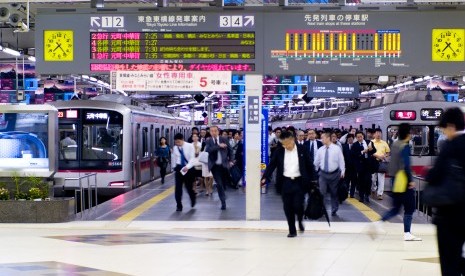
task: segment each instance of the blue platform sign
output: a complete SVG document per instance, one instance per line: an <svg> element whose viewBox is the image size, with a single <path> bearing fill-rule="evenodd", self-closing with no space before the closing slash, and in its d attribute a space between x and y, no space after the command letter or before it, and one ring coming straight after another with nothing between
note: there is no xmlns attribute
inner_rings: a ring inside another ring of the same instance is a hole
<svg viewBox="0 0 465 276"><path fill-rule="evenodd" d="M269 156L268 135L268 118L269 112L267 108L262 108L261 130L261 171L262 175L264 173L269 162ZM262 186L262 193L266 192L266 188Z"/></svg>

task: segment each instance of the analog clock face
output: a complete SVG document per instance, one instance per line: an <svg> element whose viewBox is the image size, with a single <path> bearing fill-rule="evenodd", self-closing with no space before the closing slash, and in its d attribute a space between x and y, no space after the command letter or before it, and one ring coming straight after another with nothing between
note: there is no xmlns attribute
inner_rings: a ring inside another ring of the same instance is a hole
<svg viewBox="0 0 465 276"><path fill-rule="evenodd" d="M465 48L465 29L433 29L432 36L432 61L465 61L465 56L464 52Z"/></svg>
<svg viewBox="0 0 465 276"><path fill-rule="evenodd" d="M73 49L74 45L73 36L73 31L69 30L45 30L44 33L44 61L73 61Z"/></svg>

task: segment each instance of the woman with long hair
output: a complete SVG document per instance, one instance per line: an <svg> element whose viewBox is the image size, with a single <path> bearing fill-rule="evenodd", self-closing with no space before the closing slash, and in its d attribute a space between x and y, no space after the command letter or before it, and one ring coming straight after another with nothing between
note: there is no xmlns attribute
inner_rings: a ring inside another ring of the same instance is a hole
<svg viewBox="0 0 465 276"><path fill-rule="evenodd" d="M166 169L169 163L170 163L171 155L171 151L169 145L167 145L167 141L165 137L161 137L159 140L159 145L156 151L157 161L157 163L160 169L161 180L161 184L164 184L164 182L166 174Z"/></svg>

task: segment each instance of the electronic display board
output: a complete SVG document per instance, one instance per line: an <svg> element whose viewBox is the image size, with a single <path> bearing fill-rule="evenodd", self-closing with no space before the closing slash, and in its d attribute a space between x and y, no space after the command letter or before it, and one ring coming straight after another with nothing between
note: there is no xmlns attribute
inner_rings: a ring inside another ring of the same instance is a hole
<svg viewBox="0 0 465 276"><path fill-rule="evenodd" d="M146 59L223 59L255 59L255 33L251 32L236 33L212 32L197 32L186 33L182 32L172 33L150 32L91 32L91 60L122 60L132 59L137 60Z"/></svg>
<svg viewBox="0 0 465 276"><path fill-rule="evenodd" d="M64 74L79 73L83 74L106 73L113 71L212 71L257 72L263 71L263 54L256 51L263 47L263 32L256 32L262 29L262 16L253 12L231 11L218 13L213 9L200 9L185 11L178 9L166 9L154 11L132 8L113 9L109 12L102 10L98 13L91 9L81 9L64 11L53 9L39 9L36 19L35 41L41 51L36 51L37 71L42 74ZM59 37L66 33L66 50L74 57L60 60L61 48L56 45L64 45Z"/></svg>

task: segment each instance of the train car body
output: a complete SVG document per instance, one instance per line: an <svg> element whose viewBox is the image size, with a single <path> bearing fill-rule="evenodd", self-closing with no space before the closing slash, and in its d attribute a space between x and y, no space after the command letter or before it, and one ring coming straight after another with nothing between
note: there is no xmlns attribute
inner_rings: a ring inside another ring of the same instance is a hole
<svg viewBox="0 0 465 276"><path fill-rule="evenodd" d="M160 137L166 137L168 144L172 147L174 143L173 136L177 133L182 133L187 137L190 132L190 123L185 119L180 118L148 108L143 108L113 101L93 100L80 100L50 103L58 109L58 131L60 139L58 164L58 171L55 176L55 194L74 192L78 187L78 181L65 181L66 178L77 178L90 173L97 173L98 194L108 196L117 195L151 181L159 177L159 170L157 166L155 153L158 146Z"/></svg>
<svg viewBox="0 0 465 276"><path fill-rule="evenodd" d="M390 144L394 141L396 136L398 125L404 122L409 123L412 127L412 139L410 143L411 148L412 168L415 174L420 175L424 174L425 168L432 165L439 152L437 142L441 135L438 125L439 117L446 109L453 107L459 107L465 110L465 104L454 102L446 102L441 91L431 91L431 101L425 101L426 91L405 91L401 93L388 95L385 98L375 99L365 102L356 110L350 110L350 112L342 112L342 110L326 110L319 113L311 114L305 125L305 129L345 129L356 128L365 131L369 128L380 128L382 131L382 139L386 141ZM293 125L293 120L279 122L280 124Z"/></svg>

